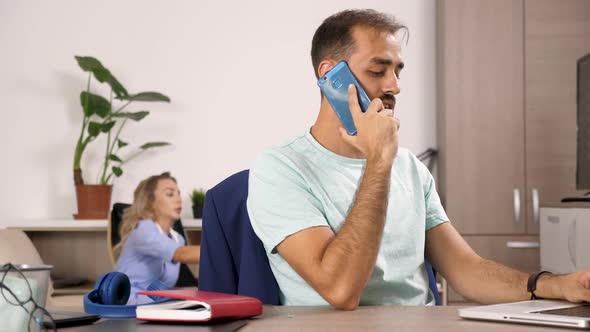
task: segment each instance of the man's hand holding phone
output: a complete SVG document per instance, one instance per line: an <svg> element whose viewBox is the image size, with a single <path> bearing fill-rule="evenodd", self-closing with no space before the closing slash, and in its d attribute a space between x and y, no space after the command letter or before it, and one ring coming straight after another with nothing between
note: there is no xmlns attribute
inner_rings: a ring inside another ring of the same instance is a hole
<svg viewBox="0 0 590 332"><path fill-rule="evenodd" d="M385 109L381 100L378 98L373 99L365 112L362 112L358 99L356 87L351 83L348 88L348 100L350 112L355 125L357 129L357 134L351 137L343 127L339 128L340 133L343 140L355 148L364 155L368 162L386 163L390 168L398 150L398 131L400 124L399 120L394 117L392 109Z"/></svg>

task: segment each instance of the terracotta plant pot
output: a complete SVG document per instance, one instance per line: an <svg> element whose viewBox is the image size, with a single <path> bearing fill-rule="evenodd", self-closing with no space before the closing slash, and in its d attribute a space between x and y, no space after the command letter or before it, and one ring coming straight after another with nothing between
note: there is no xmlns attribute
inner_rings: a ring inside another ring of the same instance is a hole
<svg viewBox="0 0 590 332"><path fill-rule="evenodd" d="M112 185L77 185L76 189L78 213L73 215L75 219L108 219L110 209L112 189Z"/></svg>

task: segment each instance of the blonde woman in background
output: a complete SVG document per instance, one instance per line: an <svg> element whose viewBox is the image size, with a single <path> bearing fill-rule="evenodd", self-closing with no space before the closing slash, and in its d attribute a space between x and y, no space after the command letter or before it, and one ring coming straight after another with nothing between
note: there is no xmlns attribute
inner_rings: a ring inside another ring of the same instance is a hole
<svg viewBox="0 0 590 332"><path fill-rule="evenodd" d="M198 263L200 258L200 245L186 245L185 239L171 227L180 218L181 208L181 199L176 180L168 171L159 175L151 176L141 182L135 190L133 204L125 210L120 230L121 242L114 247L114 253L117 260L115 271L127 274L131 283L131 293L127 304L139 304L152 302L147 296L137 294L137 291L145 290L152 281L157 280L170 287L174 287L179 277L180 263Z"/></svg>

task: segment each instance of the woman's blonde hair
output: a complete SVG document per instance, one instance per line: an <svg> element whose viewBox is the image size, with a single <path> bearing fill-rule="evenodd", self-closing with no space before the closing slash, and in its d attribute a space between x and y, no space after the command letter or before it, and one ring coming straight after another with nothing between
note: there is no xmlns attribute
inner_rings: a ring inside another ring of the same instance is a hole
<svg viewBox="0 0 590 332"><path fill-rule="evenodd" d="M134 192L133 204L124 211L123 217L123 221L120 225L119 232L121 240L113 249L115 260L118 260L123 246L130 233L136 226L140 220L155 218L153 207L153 203L155 199L155 191L160 180L169 179L176 183L176 179L171 176L170 172L165 172L159 175L154 175L147 178L140 182Z"/></svg>

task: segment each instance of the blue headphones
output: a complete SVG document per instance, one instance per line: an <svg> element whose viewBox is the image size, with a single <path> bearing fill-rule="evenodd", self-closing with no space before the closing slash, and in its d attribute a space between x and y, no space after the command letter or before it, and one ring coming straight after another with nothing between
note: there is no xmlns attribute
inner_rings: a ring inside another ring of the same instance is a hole
<svg viewBox="0 0 590 332"><path fill-rule="evenodd" d="M120 272L110 272L101 275L96 282L93 290L86 294L83 298L84 309L86 313L98 314L102 317L117 318L132 318L136 317L136 311L137 305L126 305L129 298L131 286L128 276ZM148 290L168 290L172 289L156 279L148 286ZM149 296L156 302L163 302L169 299Z"/></svg>

